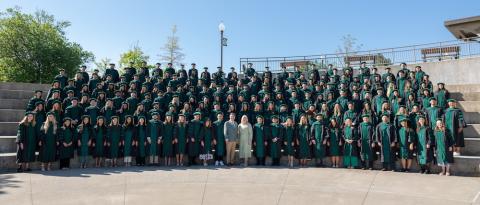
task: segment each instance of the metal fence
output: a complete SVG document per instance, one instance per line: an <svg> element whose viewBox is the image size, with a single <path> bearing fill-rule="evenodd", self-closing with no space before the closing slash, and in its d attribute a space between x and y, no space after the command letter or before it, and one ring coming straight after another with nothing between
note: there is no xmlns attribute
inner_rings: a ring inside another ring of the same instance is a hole
<svg viewBox="0 0 480 205"><path fill-rule="evenodd" d="M277 57L266 57L240 58L240 71L244 72L250 62L257 72L263 72L268 65L271 72L278 72L285 66L289 71L298 65L302 70L319 69L325 69L330 64L339 69L344 68L348 62L352 68L358 68L361 62L366 62L368 66L380 66L397 65L404 62L408 64L426 62L431 62L455 59L464 58L475 56L480 56L480 38L471 38L471 39L447 41L400 47L345 53L301 56Z"/></svg>

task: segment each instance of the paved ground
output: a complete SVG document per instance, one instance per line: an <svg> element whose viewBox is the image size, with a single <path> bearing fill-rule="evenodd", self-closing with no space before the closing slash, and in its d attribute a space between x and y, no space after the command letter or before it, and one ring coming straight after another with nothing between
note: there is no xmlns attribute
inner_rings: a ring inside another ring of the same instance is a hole
<svg viewBox="0 0 480 205"><path fill-rule="evenodd" d="M33 204L37 205L46 204L139 204L143 205L150 204L226 204L230 205L239 204L245 205L262 204L350 204L480 204L480 178L430 175L419 175L421 174L321 168L286 169L260 168L180 169L156 168L148 167L142 168L133 167L129 168L103 169L76 169L65 171L40 172L12 174L0 174L0 205Z"/></svg>

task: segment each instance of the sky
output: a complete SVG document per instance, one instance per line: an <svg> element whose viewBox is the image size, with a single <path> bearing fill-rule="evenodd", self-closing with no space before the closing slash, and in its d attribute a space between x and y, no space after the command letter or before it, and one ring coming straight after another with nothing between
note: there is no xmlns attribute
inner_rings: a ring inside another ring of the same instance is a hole
<svg viewBox="0 0 480 205"><path fill-rule="evenodd" d="M202 0L71 0L0 0L0 10L18 6L25 12L32 13L38 10L44 10L53 15L59 20L71 21L71 25L66 31L67 38L82 45L83 48L94 53L96 60L109 58L117 64L121 53L126 52L137 43L150 58L149 63L153 64L160 61L160 54L173 25L177 25L179 41L185 55L183 62L188 66L194 61L198 67L208 67L212 70L220 65L220 34L218 28L219 23L223 21L225 25L225 35L228 39L228 46L224 48L224 67L239 67L239 57L257 57L311 55L334 53L342 43L341 38L348 34L356 38L363 50L386 48L450 40L455 39L443 25L444 21L471 16L480 15L480 0L451 1L409 0L397 1L341 0L331 1L299 0L295 1L279 0L244 0L240 1Z"/></svg>

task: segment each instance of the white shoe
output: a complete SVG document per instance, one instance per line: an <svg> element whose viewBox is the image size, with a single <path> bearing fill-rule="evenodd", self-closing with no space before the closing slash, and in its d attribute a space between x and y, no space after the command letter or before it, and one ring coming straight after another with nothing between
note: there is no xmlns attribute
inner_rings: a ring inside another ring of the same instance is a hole
<svg viewBox="0 0 480 205"><path fill-rule="evenodd" d="M215 161L215 166L219 166L219 162L217 161Z"/></svg>
<svg viewBox="0 0 480 205"><path fill-rule="evenodd" d="M223 161L220 161L220 166L224 166L224 165Z"/></svg>
<svg viewBox="0 0 480 205"><path fill-rule="evenodd" d="M202 164L205 166L208 166L208 164L206 163Z"/></svg>
<svg viewBox="0 0 480 205"><path fill-rule="evenodd" d="M454 152L453 155L456 156L460 156L460 153L458 152Z"/></svg>

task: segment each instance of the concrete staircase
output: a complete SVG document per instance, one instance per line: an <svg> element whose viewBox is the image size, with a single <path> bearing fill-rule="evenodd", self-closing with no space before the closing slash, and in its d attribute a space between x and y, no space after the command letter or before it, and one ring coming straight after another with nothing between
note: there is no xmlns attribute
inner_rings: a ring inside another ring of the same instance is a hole
<svg viewBox="0 0 480 205"><path fill-rule="evenodd" d="M49 85L44 85L16 83L0 83L0 171L13 170L16 168L15 160L16 154L16 149L15 138L18 122L23 116L25 108L29 98L33 95L33 90L37 89L48 90ZM455 162L452 168L452 172L457 175L476 176L480 176L480 84L478 85L447 85L447 88L450 92L452 97L458 100L461 108L464 112L468 127L464 130L466 143L466 147L462 150L462 155L455 157ZM72 163L72 167L78 167L78 160L73 158ZM381 166L378 162L375 165L377 168ZM286 157L281 160L286 164ZM38 168L38 163L35 163L34 168ZM418 170L418 166L414 166L414 170ZM434 166L434 170L438 171L438 167ZM251 163L256 162L252 158ZM328 158L326 164L330 164Z"/></svg>

